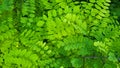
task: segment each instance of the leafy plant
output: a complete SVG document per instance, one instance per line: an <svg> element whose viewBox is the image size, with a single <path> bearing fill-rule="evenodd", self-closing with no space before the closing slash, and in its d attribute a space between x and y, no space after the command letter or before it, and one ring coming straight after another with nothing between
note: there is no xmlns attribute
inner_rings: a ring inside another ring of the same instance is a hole
<svg viewBox="0 0 120 68"><path fill-rule="evenodd" d="M113 0L80 0L82 1L76 0L0 0L0 68L73 68L71 67L78 68L119 68L120 66L120 52L119 54L120 49L119 45L120 37L120 22L118 18L119 18L119 2L116 4L117 1Z"/></svg>

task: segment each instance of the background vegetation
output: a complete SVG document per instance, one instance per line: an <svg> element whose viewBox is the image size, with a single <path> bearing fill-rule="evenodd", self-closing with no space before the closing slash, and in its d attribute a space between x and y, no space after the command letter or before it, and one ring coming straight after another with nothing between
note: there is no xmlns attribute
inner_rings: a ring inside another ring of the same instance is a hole
<svg viewBox="0 0 120 68"><path fill-rule="evenodd" d="M120 66L120 1L118 0L0 0L0 68L119 68Z"/></svg>

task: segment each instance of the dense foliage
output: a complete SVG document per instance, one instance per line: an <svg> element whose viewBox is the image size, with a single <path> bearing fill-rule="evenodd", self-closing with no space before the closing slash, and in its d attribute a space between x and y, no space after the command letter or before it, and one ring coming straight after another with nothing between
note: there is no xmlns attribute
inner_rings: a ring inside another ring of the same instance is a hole
<svg viewBox="0 0 120 68"><path fill-rule="evenodd" d="M73 68L119 68L120 66L120 13L120 4L119 0L85 0L32 0L0 0L0 68Z"/></svg>

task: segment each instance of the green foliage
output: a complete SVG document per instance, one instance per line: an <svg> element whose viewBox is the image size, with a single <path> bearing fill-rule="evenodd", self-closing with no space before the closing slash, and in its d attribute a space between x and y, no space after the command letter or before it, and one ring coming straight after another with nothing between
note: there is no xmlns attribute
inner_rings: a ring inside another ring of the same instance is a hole
<svg viewBox="0 0 120 68"><path fill-rule="evenodd" d="M120 33L120 20L118 19L120 14L119 13L119 1L118 3L114 0L88 0L84 1L74 0L0 0L0 68L73 68L119 68L120 66Z"/></svg>
<svg viewBox="0 0 120 68"><path fill-rule="evenodd" d="M74 58L71 59L72 66L77 68L78 67L82 67L82 59Z"/></svg>

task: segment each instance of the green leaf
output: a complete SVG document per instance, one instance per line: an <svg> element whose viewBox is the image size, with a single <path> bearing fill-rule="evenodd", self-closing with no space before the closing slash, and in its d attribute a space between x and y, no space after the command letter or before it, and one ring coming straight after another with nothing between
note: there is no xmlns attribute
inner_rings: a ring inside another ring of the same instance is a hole
<svg viewBox="0 0 120 68"><path fill-rule="evenodd" d="M87 23L85 22L84 21L81 25L81 26L86 32L87 28Z"/></svg>
<svg viewBox="0 0 120 68"><path fill-rule="evenodd" d="M38 21L37 24L38 27L42 27L43 26L45 22L43 21Z"/></svg>
<svg viewBox="0 0 120 68"><path fill-rule="evenodd" d="M68 5L64 2L59 3L59 6L61 6L61 8L64 8Z"/></svg>
<svg viewBox="0 0 120 68"><path fill-rule="evenodd" d="M46 46L45 45L44 50L48 50L49 48L50 47Z"/></svg>
<svg viewBox="0 0 120 68"><path fill-rule="evenodd" d="M3 41L4 39L4 38L1 34L0 36L0 40Z"/></svg>
<svg viewBox="0 0 120 68"><path fill-rule="evenodd" d="M48 19L46 15L43 15L43 19L46 20Z"/></svg>
<svg viewBox="0 0 120 68"><path fill-rule="evenodd" d="M98 14L103 17L105 17L105 14L101 12Z"/></svg>
<svg viewBox="0 0 120 68"><path fill-rule="evenodd" d="M92 3L95 3L97 1L93 0L88 0Z"/></svg>
<svg viewBox="0 0 120 68"><path fill-rule="evenodd" d="M25 35L24 37L28 37L32 32L32 30L28 30Z"/></svg>
<svg viewBox="0 0 120 68"><path fill-rule="evenodd" d="M68 13L70 12L70 10L69 6L66 6L65 9L66 10L63 12Z"/></svg>
<svg viewBox="0 0 120 68"><path fill-rule="evenodd" d="M52 16L55 17L57 16L57 14L56 10L53 10L52 12Z"/></svg>
<svg viewBox="0 0 120 68"><path fill-rule="evenodd" d="M33 53L31 51L27 51L27 53L25 55L26 59L27 58Z"/></svg>
<svg viewBox="0 0 120 68"><path fill-rule="evenodd" d="M45 9L52 9L53 6L49 5L51 4L49 3L46 1L47 2L44 1L43 3L45 6L44 5Z"/></svg>
<svg viewBox="0 0 120 68"><path fill-rule="evenodd" d="M67 0L68 3L73 1L71 0Z"/></svg>
<svg viewBox="0 0 120 68"><path fill-rule="evenodd" d="M88 50L86 49L88 48L82 47L81 48L79 52L79 55L85 56L89 54Z"/></svg>
<svg viewBox="0 0 120 68"><path fill-rule="evenodd" d="M71 61L73 67L79 67L80 68L81 67L83 63L82 64L82 59L74 58L72 58Z"/></svg>
<svg viewBox="0 0 120 68"><path fill-rule="evenodd" d="M95 4L95 8L97 8L99 10L103 9L99 6L100 5Z"/></svg>
<svg viewBox="0 0 120 68"><path fill-rule="evenodd" d="M58 3L59 3L63 1L64 0L55 0L57 4Z"/></svg>
<svg viewBox="0 0 120 68"><path fill-rule="evenodd" d="M97 15L96 17L97 19L101 19L103 18L99 15Z"/></svg>
<svg viewBox="0 0 120 68"><path fill-rule="evenodd" d="M24 51L23 49L19 55L21 56L24 56L27 52L27 50L25 48Z"/></svg>
<svg viewBox="0 0 120 68"><path fill-rule="evenodd" d="M104 0L107 2L111 2L111 0Z"/></svg>
<svg viewBox="0 0 120 68"><path fill-rule="evenodd" d="M1 58L0 56L0 66L2 64L3 60L2 56Z"/></svg>
<svg viewBox="0 0 120 68"><path fill-rule="evenodd" d="M110 6L110 4L105 2L104 3L105 6Z"/></svg>
<svg viewBox="0 0 120 68"><path fill-rule="evenodd" d="M67 36L67 32L64 30L63 29L62 34L63 36Z"/></svg>
<svg viewBox="0 0 120 68"><path fill-rule="evenodd" d="M41 53L43 56L44 52L45 51L40 51L40 55Z"/></svg>
<svg viewBox="0 0 120 68"><path fill-rule="evenodd" d="M65 17L67 18L65 19L71 20L72 18L72 14L68 13Z"/></svg>
<svg viewBox="0 0 120 68"><path fill-rule="evenodd" d="M62 8L60 8L57 10L59 15L62 15L63 11Z"/></svg>
<svg viewBox="0 0 120 68"><path fill-rule="evenodd" d="M103 3L98 1L97 4L102 7L104 6Z"/></svg>
<svg viewBox="0 0 120 68"><path fill-rule="evenodd" d="M73 9L73 13L79 13L80 11L80 6L74 6Z"/></svg>
<svg viewBox="0 0 120 68"><path fill-rule="evenodd" d="M21 32L20 36L24 36L25 34L28 30L26 29L25 28L23 32L22 30L22 34Z"/></svg>
<svg viewBox="0 0 120 68"><path fill-rule="evenodd" d="M38 59L38 58L37 54L32 54L30 57L31 60L33 61L37 61Z"/></svg>
<svg viewBox="0 0 120 68"><path fill-rule="evenodd" d="M21 17L21 21L20 19L21 23L27 23L27 21L28 21L26 17Z"/></svg>
<svg viewBox="0 0 120 68"><path fill-rule="evenodd" d="M34 16L35 18L35 14L30 14L29 16L33 18Z"/></svg>
<svg viewBox="0 0 120 68"><path fill-rule="evenodd" d="M112 63L114 62L107 61L104 65L103 67L106 68L117 68L118 67L119 68L118 64Z"/></svg>
<svg viewBox="0 0 120 68"><path fill-rule="evenodd" d="M109 13L109 11L105 9L104 9L99 10L103 13Z"/></svg>
<svg viewBox="0 0 120 68"><path fill-rule="evenodd" d="M53 52L50 50L48 50L47 53L50 54Z"/></svg>
<svg viewBox="0 0 120 68"><path fill-rule="evenodd" d="M108 59L111 61L116 62L117 62L117 58L115 57L114 53L110 52L109 55Z"/></svg>
<svg viewBox="0 0 120 68"><path fill-rule="evenodd" d="M52 11L48 11L48 17L52 17Z"/></svg>
<svg viewBox="0 0 120 68"><path fill-rule="evenodd" d="M75 21L77 17L75 16L77 15L73 14L71 20L73 23Z"/></svg>
<svg viewBox="0 0 120 68"><path fill-rule="evenodd" d="M94 16L100 11L96 9L91 9L91 15Z"/></svg>

